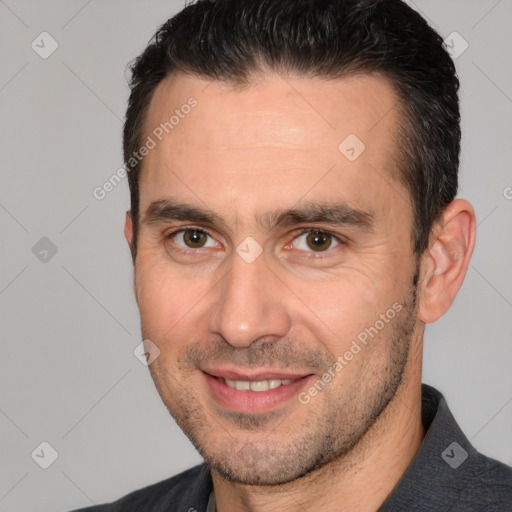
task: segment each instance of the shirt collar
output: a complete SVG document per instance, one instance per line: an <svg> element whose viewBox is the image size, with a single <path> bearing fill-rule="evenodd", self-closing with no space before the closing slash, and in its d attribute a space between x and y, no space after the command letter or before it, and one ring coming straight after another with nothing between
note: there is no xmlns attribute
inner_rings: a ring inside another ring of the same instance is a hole
<svg viewBox="0 0 512 512"><path fill-rule="evenodd" d="M397 510L410 510L411 499L421 503L425 503L425 511L452 510L448 502L445 492L433 492L433 490L452 489L457 488L457 482L464 481L466 477L473 469L472 461L478 454L458 425L449 409L444 396L436 389L426 384L422 384L422 419L426 434L420 447L411 463L397 484L378 510L378 512L389 512Z"/></svg>

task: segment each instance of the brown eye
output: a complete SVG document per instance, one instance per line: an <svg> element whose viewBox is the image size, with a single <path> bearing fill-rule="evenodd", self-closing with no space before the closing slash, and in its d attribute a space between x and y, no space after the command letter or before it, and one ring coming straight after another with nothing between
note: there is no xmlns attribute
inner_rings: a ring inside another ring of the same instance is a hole
<svg viewBox="0 0 512 512"><path fill-rule="evenodd" d="M203 230L195 229L183 229L173 233L168 237L173 239L176 244L181 247L186 248L193 249L197 249L205 247L211 247L215 246L215 241L213 240L209 242L208 238L211 238L209 234Z"/></svg>
<svg viewBox="0 0 512 512"><path fill-rule="evenodd" d="M322 233L315 233L313 232L308 235L306 239L309 247L315 250L322 251L327 250L330 246L332 241L329 236Z"/></svg>
<svg viewBox="0 0 512 512"><path fill-rule="evenodd" d="M206 242L207 234L203 232L194 230L188 230L184 232L183 239L185 243L188 247L194 248L203 247Z"/></svg>
<svg viewBox="0 0 512 512"><path fill-rule="evenodd" d="M309 252L320 252L325 251L340 244L338 243L335 236L327 232L315 230L310 230L304 232L296 238L294 245L299 249Z"/></svg>

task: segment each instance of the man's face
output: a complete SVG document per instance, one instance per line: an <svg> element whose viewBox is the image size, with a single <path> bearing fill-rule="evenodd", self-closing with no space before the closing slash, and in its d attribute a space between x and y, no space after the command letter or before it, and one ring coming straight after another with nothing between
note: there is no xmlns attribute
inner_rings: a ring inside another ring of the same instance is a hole
<svg viewBox="0 0 512 512"><path fill-rule="evenodd" d="M150 367L158 391L172 415L209 464L225 478L246 484L274 484L288 482L349 451L372 425L399 389L402 377L411 373L409 342L419 337L414 305L417 262L412 252L412 211L407 190L397 181L395 127L399 118L392 89L381 76L362 76L330 81L284 78L271 74L240 91L218 82L179 75L162 81L152 97L145 128L157 144L144 159L140 183L140 223L134 280L144 336L161 351ZM157 128L178 111L167 134ZM193 108L182 108L191 96L198 102ZM206 213L196 218L190 209Z"/></svg>

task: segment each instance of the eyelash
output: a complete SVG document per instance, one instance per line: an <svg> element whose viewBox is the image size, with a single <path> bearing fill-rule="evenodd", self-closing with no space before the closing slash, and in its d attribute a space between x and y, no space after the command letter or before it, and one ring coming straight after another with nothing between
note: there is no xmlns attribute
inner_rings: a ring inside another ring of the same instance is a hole
<svg viewBox="0 0 512 512"><path fill-rule="evenodd" d="M294 235L292 242L301 236L306 233L314 233L330 237L341 245L345 245L347 241L329 231L317 228L304 228ZM213 235L208 231L203 228L201 228L194 226L185 226L166 235L166 239L171 239L178 234L187 231L196 231L205 234L214 239ZM309 254L314 254L319 255L316 257L321 257L321 254L329 252L339 246L335 246L333 249L329 248L324 251L303 251ZM199 251L204 248L184 248L180 246L177 246L179 251L190 253L190 252Z"/></svg>

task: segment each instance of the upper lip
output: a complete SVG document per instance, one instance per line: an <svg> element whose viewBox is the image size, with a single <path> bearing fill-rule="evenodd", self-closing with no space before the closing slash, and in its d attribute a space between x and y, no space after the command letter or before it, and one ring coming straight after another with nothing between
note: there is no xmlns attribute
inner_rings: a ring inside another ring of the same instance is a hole
<svg viewBox="0 0 512 512"><path fill-rule="evenodd" d="M210 368L206 369L202 369L202 371L212 376L219 377L231 380L255 381L276 379L283 380L287 379L291 380L295 380L311 375L307 373L290 373L289 371L268 369L262 369L256 370L256 369L241 371L240 369L234 370L219 368Z"/></svg>

